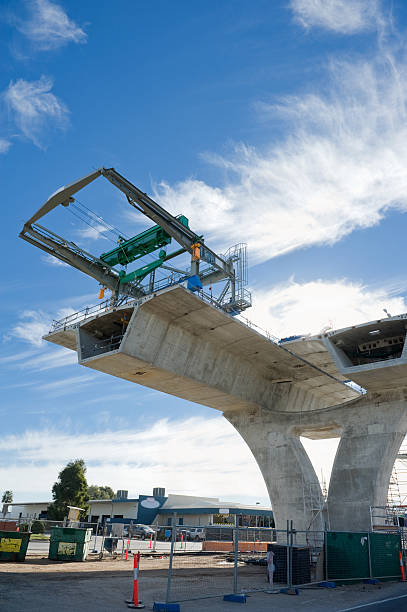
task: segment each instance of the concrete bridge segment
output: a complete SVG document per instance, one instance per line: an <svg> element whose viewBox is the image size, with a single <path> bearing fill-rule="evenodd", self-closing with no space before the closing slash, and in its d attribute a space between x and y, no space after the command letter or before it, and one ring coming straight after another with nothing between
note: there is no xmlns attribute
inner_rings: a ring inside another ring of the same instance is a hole
<svg viewBox="0 0 407 612"><path fill-rule="evenodd" d="M407 358L404 354L405 320L393 318L374 323L367 331L361 326L280 345L273 342L238 320L220 311L179 285L169 288L67 327L60 328L44 337L49 341L77 351L79 364L219 410L247 442L260 468L268 488L278 528L284 528L286 519L293 519L297 529L322 529L327 522L333 530L365 529L370 527L370 505L384 505L392 466L407 429L406 393L403 386ZM322 513L322 496L317 476L300 440L300 436L316 439L341 437L330 482L328 501ZM369 359L369 349L362 350L361 357L355 347L384 335L378 328L395 340L376 349L387 359ZM350 378L369 390L364 396L343 383Z"/></svg>

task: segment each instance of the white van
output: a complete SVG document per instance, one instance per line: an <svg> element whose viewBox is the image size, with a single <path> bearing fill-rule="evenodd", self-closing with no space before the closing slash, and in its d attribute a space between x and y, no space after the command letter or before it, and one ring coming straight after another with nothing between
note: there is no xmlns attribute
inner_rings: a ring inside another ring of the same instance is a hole
<svg viewBox="0 0 407 612"><path fill-rule="evenodd" d="M203 528L190 528L188 529L189 533L189 536L190 540L199 541L201 541L205 539L205 529Z"/></svg>

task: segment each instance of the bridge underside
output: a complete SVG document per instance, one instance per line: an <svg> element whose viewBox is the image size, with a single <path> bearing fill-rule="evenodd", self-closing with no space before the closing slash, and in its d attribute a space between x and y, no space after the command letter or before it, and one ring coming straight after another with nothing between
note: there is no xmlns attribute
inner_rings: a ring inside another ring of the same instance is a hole
<svg viewBox="0 0 407 612"><path fill-rule="evenodd" d="M45 339L77 351L79 364L219 410L236 428L250 447L266 481L278 527L285 526L286 519L293 519L297 529L321 529L328 518L333 529L366 529L370 524L369 505L383 505L393 463L406 429L404 396L399 392L386 390L386 395L376 393L374 398L362 396L344 383L347 375L333 369L329 354L317 364L275 343L238 320L216 309L182 287L175 287L85 320L74 326L57 329ZM318 479L301 443L300 435L315 439L342 437L332 473L328 502L324 507Z"/></svg>

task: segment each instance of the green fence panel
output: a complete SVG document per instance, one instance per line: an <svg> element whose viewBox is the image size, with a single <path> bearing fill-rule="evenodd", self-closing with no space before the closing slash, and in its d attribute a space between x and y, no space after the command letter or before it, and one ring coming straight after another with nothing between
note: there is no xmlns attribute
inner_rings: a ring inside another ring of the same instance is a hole
<svg viewBox="0 0 407 612"><path fill-rule="evenodd" d="M343 532L327 532L326 537L326 579L335 581L365 578L369 578L368 532L349 533Z"/></svg>
<svg viewBox="0 0 407 612"><path fill-rule="evenodd" d="M370 533L370 548L371 552L372 576L377 578L392 577L401 578L401 572L399 558L399 552L401 549L401 541L400 534L382 533Z"/></svg>

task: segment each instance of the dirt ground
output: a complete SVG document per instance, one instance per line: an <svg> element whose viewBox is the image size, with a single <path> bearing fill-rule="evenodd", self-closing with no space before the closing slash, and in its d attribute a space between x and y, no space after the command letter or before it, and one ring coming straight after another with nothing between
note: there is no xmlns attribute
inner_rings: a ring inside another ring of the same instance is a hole
<svg viewBox="0 0 407 612"><path fill-rule="evenodd" d="M65 562L53 561L43 557L27 555L26 559L24 563L14 563L2 562L0 566L0 573L26 574L38 574L42 575L46 574L63 573L75 574L100 573L105 574L111 572L118 572L125 571L129 573L133 567L133 557L129 557L127 561L120 558L112 560L108 557L98 560L95 555L89 555L85 562ZM167 556L146 558L142 556L141 567L146 570L159 569L167 570L169 561ZM205 563L205 558L201 560ZM199 557L196 562L199 563Z"/></svg>
<svg viewBox="0 0 407 612"><path fill-rule="evenodd" d="M114 612L127 609L124 600L131 595L133 582L133 560L111 559L96 560L91 558L84 562L57 562L36 556L27 558L24 563L0 563L0 610L6 612L22 612L28 610L35 612ZM192 555L174 559L173 595L181 602L181 612L203 612L210 608L212 612L236 612L236 603L224 602L222 595L233 590L233 564L226 561L221 555L201 556ZM253 593L248 596L244 611L251 612L267 610L298 611L298 609L316 612L346 610L353 605L359 605L382 598L403 597L395 602L401 605L394 610L407 609L407 585L399 583L385 583L381 585L356 585L331 589L313 589L301 590L298 596L281 594ZM155 601L163 601L165 597L169 562L168 556L151 558L142 556L139 584L141 596L147 609L151 610ZM264 568L243 566L239 571L239 586L259 585L265 587ZM194 596L202 599L191 600ZM374 609L369 607L368 612Z"/></svg>

